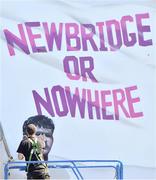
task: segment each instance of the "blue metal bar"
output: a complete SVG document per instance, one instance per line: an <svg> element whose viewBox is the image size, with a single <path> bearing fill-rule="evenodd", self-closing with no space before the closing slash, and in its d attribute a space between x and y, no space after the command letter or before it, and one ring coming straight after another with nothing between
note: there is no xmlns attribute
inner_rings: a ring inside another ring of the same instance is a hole
<svg viewBox="0 0 156 180"><path fill-rule="evenodd" d="M74 162L109 162L107 163L112 162L119 163L121 166L122 162L121 161L115 160L56 160L52 161L40 161L42 163L53 163L64 162L62 163L66 162L70 163L69 162L71 163L72 162L76 163ZM19 163L35 163L39 161L27 161L28 162L24 161L15 161L17 162L13 161L9 161L11 162L7 162L10 164Z"/></svg>
<svg viewBox="0 0 156 180"><path fill-rule="evenodd" d="M120 163L120 179L123 180L123 165L120 161L119 165Z"/></svg>
<svg viewBox="0 0 156 180"><path fill-rule="evenodd" d="M87 166L79 166L75 167L78 169L89 168L114 168L116 172L118 171L117 170L115 166L101 166L103 165L95 166L89 166L85 165ZM117 172L117 174L117 179L120 180L120 178L118 174ZM82 178L84 179L83 176ZM80 172L80 171L79 170L79 172Z"/></svg>
<svg viewBox="0 0 156 180"><path fill-rule="evenodd" d="M116 167L114 166L110 166L100 165L94 166L88 165L84 166L86 165L82 166L77 166L77 168L114 168L116 171Z"/></svg>
<svg viewBox="0 0 156 180"><path fill-rule="evenodd" d="M72 169L73 172L77 179L84 179L82 175L79 170L79 169L84 168L102 168L107 167L105 168L110 168L110 167L115 169L116 171L117 179L119 180L123 180L123 165L121 161L115 160L60 160L56 161L40 161L40 163L48 163L46 164L53 163L71 163L71 165L57 165L53 166L48 165L49 168L68 168ZM22 164L38 163L38 161L26 161L28 162L22 161L15 162L11 161L13 162L7 162L9 163L5 164L4 171L4 177L6 180L8 179L8 175L9 169L17 169L24 170L24 167L26 167L26 165L20 166L11 166L9 167L10 164ZM110 165L95 165L97 166L90 165L86 165L80 166L82 165L77 165L74 163L81 163L84 162L84 163L91 162L96 163L103 162L112 163L117 163L117 165L116 166Z"/></svg>
<svg viewBox="0 0 156 180"><path fill-rule="evenodd" d="M47 166L50 168L63 168L68 169L68 168L72 170L74 174L77 178L78 180L79 178L79 177L75 171L76 168L68 165L69 166L65 165L61 165L63 166L60 165L58 166ZM19 169L21 171L25 171L26 166L12 166L8 168L11 169Z"/></svg>
<svg viewBox="0 0 156 180"><path fill-rule="evenodd" d="M4 167L4 178L5 180L8 179L8 173L9 169L8 166L8 162Z"/></svg>
<svg viewBox="0 0 156 180"><path fill-rule="evenodd" d="M73 167L71 167L74 173L78 180L80 179L76 172L75 171Z"/></svg>
<svg viewBox="0 0 156 180"><path fill-rule="evenodd" d="M62 165L50 166L49 164L48 168L67 168L65 169L69 168L72 169L72 170L74 174L77 178L78 180L79 178L79 177L75 170L75 167L73 167L69 165Z"/></svg>
<svg viewBox="0 0 156 180"><path fill-rule="evenodd" d="M75 161L71 161L71 162L74 166L74 168L75 168L77 172L80 176L82 180L84 179L77 167L74 162Z"/></svg>

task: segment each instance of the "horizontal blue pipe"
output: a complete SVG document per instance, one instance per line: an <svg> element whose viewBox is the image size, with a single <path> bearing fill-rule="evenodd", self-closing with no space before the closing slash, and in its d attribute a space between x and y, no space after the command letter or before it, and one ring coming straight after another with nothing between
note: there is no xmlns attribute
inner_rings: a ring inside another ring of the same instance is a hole
<svg viewBox="0 0 156 180"><path fill-rule="evenodd" d="M77 178L78 179L84 179L82 175L78 169L81 168L113 168L115 169L117 174L117 178L121 180L123 179L123 165L121 161L115 160L58 160L56 161L40 161L40 163L48 163L46 164L53 163L70 163L73 165L54 165L56 166L50 165L47 167L52 168L70 168L72 169L74 173ZM26 164L35 163L39 163L39 161L14 161L7 163L4 168L5 179L9 178L8 177L8 173L9 169L17 169L24 170L24 167L27 165L23 166L10 166L9 168L9 164ZM86 165L80 166L82 165L77 165L74 163L80 163L85 162L85 163L90 162L95 162L93 163L100 162L113 162L118 164L116 166L108 165L95 165L97 166L89 165L84 166ZM75 171L76 169L76 173ZM80 178L79 177L80 175Z"/></svg>

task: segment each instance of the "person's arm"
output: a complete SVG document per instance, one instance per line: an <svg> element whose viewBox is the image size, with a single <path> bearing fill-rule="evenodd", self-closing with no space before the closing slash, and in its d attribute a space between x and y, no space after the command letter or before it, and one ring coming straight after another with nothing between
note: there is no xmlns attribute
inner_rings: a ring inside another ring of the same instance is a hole
<svg viewBox="0 0 156 180"><path fill-rule="evenodd" d="M24 155L22 153L18 153L18 159L20 160L24 159Z"/></svg>
<svg viewBox="0 0 156 180"><path fill-rule="evenodd" d="M25 155L24 151L25 153L25 145L26 145L24 140L23 139L20 143L20 144L17 150L18 155L18 159L21 160L25 158L24 153Z"/></svg>

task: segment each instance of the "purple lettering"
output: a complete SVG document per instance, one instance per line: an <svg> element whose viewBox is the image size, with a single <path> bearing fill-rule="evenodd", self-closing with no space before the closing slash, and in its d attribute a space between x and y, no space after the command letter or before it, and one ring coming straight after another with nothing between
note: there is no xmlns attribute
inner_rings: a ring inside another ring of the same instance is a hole
<svg viewBox="0 0 156 180"><path fill-rule="evenodd" d="M75 23L67 23L65 24L66 32L66 39L67 47L67 51L76 51L80 50L81 46L80 43L80 38L78 36L79 32L79 28L77 24ZM75 40L75 46L71 45L71 43L72 45L71 40ZM73 32L71 32L71 27L73 30Z"/></svg>
<svg viewBox="0 0 156 180"><path fill-rule="evenodd" d="M113 120L114 119L112 114L108 114L109 110L108 112L106 108L108 108L106 107L112 106L112 102L108 101L106 101L106 96L110 95L111 93L111 91L107 90L105 91L101 91L101 95L102 107L102 113L103 119Z"/></svg>
<svg viewBox="0 0 156 180"><path fill-rule="evenodd" d="M133 98L132 99L131 93L132 91L137 90L137 86L134 86L126 88L125 87L127 98L129 109L130 114L132 118L142 117L143 116L143 112L136 112L135 113L134 108L133 104L136 103L140 102L140 98L139 97Z"/></svg>
<svg viewBox="0 0 156 180"><path fill-rule="evenodd" d="M89 56L85 57L80 57L80 66L82 78L83 81L87 81L87 75L88 73L88 77L94 82L98 82L94 76L92 72L94 69L94 67L93 58ZM87 65L88 63L88 67Z"/></svg>
<svg viewBox="0 0 156 180"><path fill-rule="evenodd" d="M115 117L116 120L119 120L119 106L121 108L126 117L130 118L130 115L128 113L128 111L127 111L125 106L124 105L125 99L125 95L123 90L121 89L117 89L112 91L113 95L114 103Z"/></svg>
<svg viewBox="0 0 156 180"><path fill-rule="evenodd" d="M23 50L26 54L30 54L27 42L23 28L23 25L22 24L18 24L18 29L20 34L20 38L19 38L8 30L6 29L4 29L4 33L7 41L7 44L10 56L14 56L15 54L14 48L14 44L15 44Z"/></svg>
<svg viewBox="0 0 156 180"><path fill-rule="evenodd" d="M77 58L74 56L66 56L63 61L64 69L64 70L66 73L67 77L71 80L79 80L80 78L79 67ZM70 69L71 69L71 64L73 67L73 74Z"/></svg>
<svg viewBox="0 0 156 180"><path fill-rule="evenodd" d="M44 88L45 96L46 96L46 100L45 100L34 90L32 91L36 107L38 114L42 115L41 106L42 105L47 111L51 116L54 116L54 113L53 108L51 102L50 96L48 90L48 88Z"/></svg>
<svg viewBox="0 0 156 180"><path fill-rule="evenodd" d="M148 46L153 44L152 41L152 39L150 39L144 40L144 36L143 33L146 32L151 32L150 27L151 26L146 26L144 25L143 27L142 23L142 19L144 19L149 18L149 14L147 13L143 14L136 14L136 20L138 32L138 35L139 45L144 46Z"/></svg>
<svg viewBox="0 0 156 180"><path fill-rule="evenodd" d="M41 38L41 35L39 34L33 34L32 29L30 28L35 27L40 27L40 22L27 22L25 23L29 39L32 49L32 50L34 53L39 52L47 52L46 48L43 46L37 47L35 41L35 39Z"/></svg>
<svg viewBox="0 0 156 180"><path fill-rule="evenodd" d="M65 90L68 104L70 111L72 117L75 117L76 115L76 107L77 105L82 119L83 117L84 119L85 114L85 110L86 96L86 90L84 89L82 89L82 96L80 99L79 90L78 88L75 89L75 93L72 95L71 96L71 92L69 87L65 87Z"/></svg>
<svg viewBox="0 0 156 180"><path fill-rule="evenodd" d="M59 86L54 86L51 90L51 92L53 99L54 104L57 115L62 117L63 116L67 115L68 114L68 110L65 94L64 90L61 86L57 85ZM60 105L62 106L62 110L61 111ZM62 103L59 103L60 102Z"/></svg>
<svg viewBox="0 0 156 180"><path fill-rule="evenodd" d="M114 51L121 48L122 44L121 33L120 29L120 25L118 21L114 20L108 20L110 21L106 21L107 32L109 45L110 45L110 50ZM116 41L117 41L115 45L113 34L113 26L115 29L114 29L115 31L114 32L116 37Z"/></svg>
<svg viewBox="0 0 156 180"><path fill-rule="evenodd" d="M107 51L108 49L109 48L105 47L105 41L104 34L103 30L104 22L97 22L96 24L99 30L100 46L99 50L102 51Z"/></svg>
<svg viewBox="0 0 156 180"><path fill-rule="evenodd" d="M51 28L49 33L48 24L47 22L44 22L43 25L45 33L46 39L48 46L49 51L52 51L54 46L54 42L55 42L57 49L57 50L61 50L62 39L62 35L63 23L59 23L59 28L58 33L56 29L55 23L51 23Z"/></svg>
<svg viewBox="0 0 156 180"><path fill-rule="evenodd" d="M81 27L82 40L83 50L86 51L88 50L87 41L89 41L91 46L92 47L94 51L98 51L98 47L97 47L95 42L93 38L94 34L96 33L95 30L95 26L91 24L82 24ZM87 29L89 32L86 32Z"/></svg>
<svg viewBox="0 0 156 180"><path fill-rule="evenodd" d="M94 107L96 111L96 115L97 119L101 119L100 110L100 109L99 94L97 90L95 92L95 99L93 102L91 95L91 90L88 89L87 91L88 99L88 103L87 101L88 106L88 110L89 118L92 119L93 119L93 107Z"/></svg>
<svg viewBox="0 0 156 180"><path fill-rule="evenodd" d="M129 22L133 22L133 18L130 16L123 16L121 20L121 27L123 35L123 39L124 43L127 47L132 46L136 43L136 34L134 33L129 33L128 35L127 28L127 23L126 25L127 21Z"/></svg>

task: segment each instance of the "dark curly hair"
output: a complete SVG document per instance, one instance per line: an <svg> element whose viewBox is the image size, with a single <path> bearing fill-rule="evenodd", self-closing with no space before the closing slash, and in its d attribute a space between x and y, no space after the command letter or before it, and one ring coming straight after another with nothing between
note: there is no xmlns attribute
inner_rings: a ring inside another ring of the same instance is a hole
<svg viewBox="0 0 156 180"><path fill-rule="evenodd" d="M27 135L27 128L29 124L33 124L37 127L41 128L41 127L45 128L50 129L52 130L52 134L53 134L55 127L55 126L52 119L49 118L43 115L38 115L30 117L24 122L23 127L23 135Z"/></svg>

